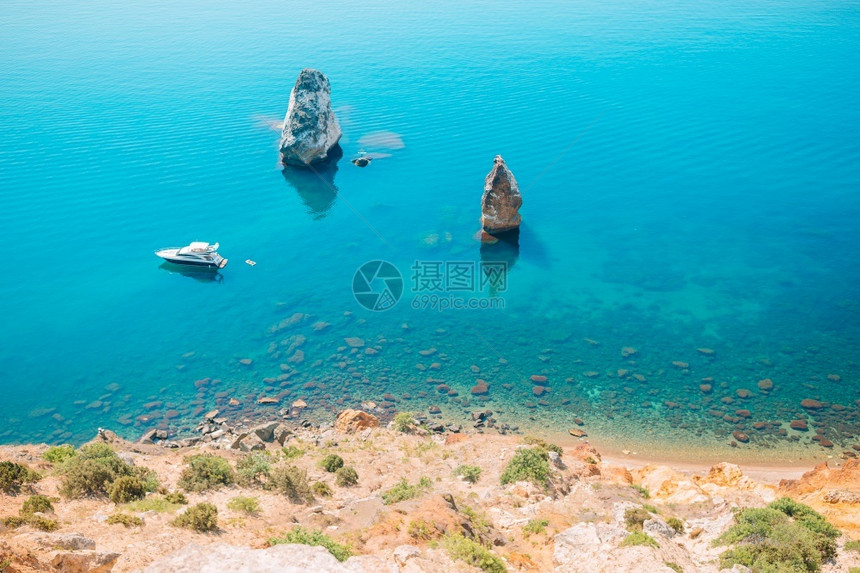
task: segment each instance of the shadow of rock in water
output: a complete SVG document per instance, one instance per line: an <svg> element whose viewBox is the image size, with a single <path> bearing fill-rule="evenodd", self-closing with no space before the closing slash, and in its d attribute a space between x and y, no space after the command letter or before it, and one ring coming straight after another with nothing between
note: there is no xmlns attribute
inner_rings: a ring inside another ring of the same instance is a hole
<svg viewBox="0 0 860 573"><path fill-rule="evenodd" d="M489 285L490 296L495 296L507 290L507 283L510 271L519 259L519 229L495 236L499 240L494 243L481 243L480 249L481 265L480 273L484 274L481 278L482 284ZM504 264L503 270L499 268L500 264Z"/></svg>
<svg viewBox="0 0 860 573"><path fill-rule="evenodd" d="M548 251L538 235L529 227L524 224L520 226L522 233L522 256L531 264L547 270L552 266Z"/></svg>
<svg viewBox="0 0 860 573"><path fill-rule="evenodd" d="M305 168L288 166L283 169L282 173L286 181L295 189L302 201L308 208L307 212L315 220L324 219L335 203L338 190L334 183L334 178L338 169L337 162L344 155L342 150L339 145L329 151L330 159L324 163Z"/></svg>
<svg viewBox="0 0 860 573"><path fill-rule="evenodd" d="M480 254L482 263L493 262L506 262L509 268L513 267L519 257L519 243L520 231L518 229L499 235L494 236L499 240L493 243L482 242L480 248Z"/></svg>

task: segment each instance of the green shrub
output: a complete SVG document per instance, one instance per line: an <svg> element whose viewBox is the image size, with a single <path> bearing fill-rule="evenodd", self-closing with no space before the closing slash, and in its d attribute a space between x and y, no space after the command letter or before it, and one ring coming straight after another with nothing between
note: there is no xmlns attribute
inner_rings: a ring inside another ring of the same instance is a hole
<svg viewBox="0 0 860 573"><path fill-rule="evenodd" d="M845 550L850 551L860 551L860 540L853 540L845 543L845 547L844 545Z"/></svg>
<svg viewBox="0 0 860 573"><path fill-rule="evenodd" d="M12 529L19 527L26 524L39 530L48 532L56 530L59 527L57 521L35 514L40 513L53 512L53 506L51 498L43 495L31 495L23 504L17 517L8 517L3 520L3 524Z"/></svg>
<svg viewBox="0 0 860 573"><path fill-rule="evenodd" d="M649 504L642 504L642 508L651 513L656 515L660 513L660 510L654 506Z"/></svg>
<svg viewBox="0 0 860 573"><path fill-rule="evenodd" d="M23 504L20 513L23 516L27 516L36 513L48 513L54 510L51 498L43 495L36 494L29 497Z"/></svg>
<svg viewBox="0 0 860 573"><path fill-rule="evenodd" d="M171 504L186 505L188 501L184 493L179 491L175 492L167 493L164 497L165 500Z"/></svg>
<svg viewBox="0 0 860 573"><path fill-rule="evenodd" d="M47 532L55 531L58 527L58 522L55 520L30 514L32 515L12 516L1 519L3 524L10 529L15 529L24 525L29 525L36 529Z"/></svg>
<svg viewBox="0 0 860 573"><path fill-rule="evenodd" d="M683 573L683 570L681 566L674 562L664 562L664 565L677 573Z"/></svg>
<svg viewBox="0 0 860 573"><path fill-rule="evenodd" d="M26 524L28 520L26 518L18 516L10 516L2 519L3 525L10 529L15 529Z"/></svg>
<svg viewBox="0 0 860 573"><path fill-rule="evenodd" d="M619 546L623 547L634 546L648 546L658 548L660 544L649 535L641 531L635 531L626 536Z"/></svg>
<svg viewBox="0 0 860 573"><path fill-rule="evenodd" d="M737 564L764 571L818 571L823 561L836 555L836 540L841 533L826 521L822 516L807 506L782 497L763 508L749 508L735 511L735 524L715 541L715 545L735 544L735 547L722 553L720 557L721 566L727 569Z"/></svg>
<svg viewBox="0 0 860 573"><path fill-rule="evenodd" d="M40 516L34 515L27 518L27 524L36 529L46 532L50 532L55 531L58 527L58 521Z"/></svg>
<svg viewBox="0 0 860 573"><path fill-rule="evenodd" d="M321 468L330 473L333 473L344 466L344 461L339 455L335 454L329 454L322 460L321 460L319 464Z"/></svg>
<svg viewBox="0 0 860 573"><path fill-rule="evenodd" d="M292 465L286 465L274 468L271 472L267 487L289 497L289 499L295 503L310 503L313 499L313 494L308 481L307 472Z"/></svg>
<svg viewBox="0 0 860 573"><path fill-rule="evenodd" d="M646 499L650 499L650 493L648 489L640 485L636 484L632 484L630 487L635 490Z"/></svg>
<svg viewBox="0 0 860 573"><path fill-rule="evenodd" d="M58 468L62 476L60 487L60 493L69 498L80 498L86 496L98 496L107 495L113 482L120 477L134 475L138 472L149 472L144 468L136 469L122 460L107 444L99 443L83 445L74 456L69 458Z"/></svg>
<svg viewBox="0 0 860 573"><path fill-rule="evenodd" d="M461 534L449 534L443 540L443 545L453 559L459 559L488 573L505 573L507 570L503 560L479 543L465 537Z"/></svg>
<svg viewBox="0 0 860 573"><path fill-rule="evenodd" d="M482 472L482 468L472 465L462 465L455 469L455 474L462 477L466 481L473 484L477 482Z"/></svg>
<svg viewBox="0 0 860 573"><path fill-rule="evenodd" d="M190 529L199 532L207 532L216 530L218 525L217 520L218 512L216 507L209 503L204 502L188 507L186 511L175 518L172 523L174 526Z"/></svg>
<svg viewBox="0 0 860 573"><path fill-rule="evenodd" d="M549 523L549 521L545 519L531 519L526 525L522 527L523 532L531 534L539 534L544 532Z"/></svg>
<svg viewBox="0 0 860 573"><path fill-rule="evenodd" d="M666 522L677 534L682 534L685 530L685 526L682 520L676 517L672 516L667 519Z"/></svg>
<svg viewBox="0 0 860 573"><path fill-rule="evenodd" d="M413 431L417 425L415 421L413 412L398 412L394 418L394 427L397 431L407 433Z"/></svg>
<svg viewBox="0 0 860 573"><path fill-rule="evenodd" d="M106 495L111 483L119 476L113 467L98 460L76 457L70 459L69 464L64 467L59 491L63 496L73 499L89 496L97 496Z"/></svg>
<svg viewBox="0 0 860 573"><path fill-rule="evenodd" d="M407 527L407 534L414 539L426 541L440 537L442 532L433 524L419 518L415 520L410 521Z"/></svg>
<svg viewBox="0 0 860 573"><path fill-rule="evenodd" d="M254 497L244 496L237 496L230 500L227 505L228 509L237 512L241 512L253 515L258 513L260 509L260 505L258 499Z"/></svg>
<svg viewBox="0 0 860 573"><path fill-rule="evenodd" d="M477 511L470 506L463 504L460 508L461 513L467 516L471 528L474 534L480 537L489 535L491 528L490 523L483 512Z"/></svg>
<svg viewBox="0 0 860 573"><path fill-rule="evenodd" d="M236 465L237 480L240 485L247 486L262 486L268 478L271 470L271 460L269 455L264 452L253 452L248 454L238 461Z"/></svg>
<svg viewBox="0 0 860 573"><path fill-rule="evenodd" d="M301 449L295 446L290 445L282 448L282 454L286 460L291 460L295 458L301 457L305 452Z"/></svg>
<svg viewBox="0 0 860 573"><path fill-rule="evenodd" d="M824 560L836 557L836 545L835 540L841 536L841 532L827 521L823 516L808 506L795 501L787 497L783 497L772 502L767 507L780 511L791 518L813 534L816 547L821 553Z"/></svg>
<svg viewBox="0 0 860 573"><path fill-rule="evenodd" d="M62 445L49 447L43 455L43 459L52 463L61 463L70 458L76 456L74 446L67 444Z"/></svg>
<svg viewBox="0 0 860 573"><path fill-rule="evenodd" d="M132 475L138 479L143 484L144 490L148 493L157 491L159 488L159 479L156 472L143 466L132 466Z"/></svg>
<svg viewBox="0 0 860 573"><path fill-rule="evenodd" d="M520 481L530 481L541 486L546 486L548 482L551 472L546 452L538 449L530 448L532 449L518 449L511 460L506 467L501 476L501 484L504 485Z"/></svg>
<svg viewBox="0 0 860 573"><path fill-rule="evenodd" d="M117 453L108 445L104 443L91 443L83 445L78 451L76 456L83 459L104 460L106 464L111 465L119 472L123 470L127 471L130 466L120 459Z"/></svg>
<svg viewBox="0 0 860 573"><path fill-rule="evenodd" d="M141 480L133 476L121 476L114 481L109 490L109 499L116 504L121 504L139 500L145 497L146 489Z"/></svg>
<svg viewBox="0 0 860 573"><path fill-rule="evenodd" d="M0 492L11 495L20 493L22 487L28 484L37 482L41 479L41 475L24 465L8 461L4 461L0 463Z"/></svg>
<svg viewBox="0 0 860 573"><path fill-rule="evenodd" d="M547 442L545 440L532 436L526 436L523 440L524 443L528 445L533 445L537 449L547 452L556 452L559 456L563 455L563 449L559 446L555 444Z"/></svg>
<svg viewBox="0 0 860 573"><path fill-rule="evenodd" d="M625 511L624 518L628 531L635 532L642 531L643 527L644 521L650 518L650 515L648 511L641 507L637 507L635 508L629 508Z"/></svg>
<svg viewBox="0 0 860 573"><path fill-rule="evenodd" d="M422 477L416 485L409 485L404 477L392 488L382 493L382 500L385 505L389 505L418 497L431 487L431 481L426 477Z"/></svg>
<svg viewBox="0 0 860 573"><path fill-rule="evenodd" d="M583 461L589 464L593 465L597 465L599 463L598 462L595 458L591 456L587 456Z"/></svg>
<svg viewBox="0 0 860 573"><path fill-rule="evenodd" d="M332 496L333 492L330 486L325 482L319 481L312 484L311 488L312 492L315 496L327 498Z"/></svg>
<svg viewBox="0 0 860 573"><path fill-rule="evenodd" d="M139 517L134 516L124 513L118 512L109 516L106 521L109 524L123 524L126 528L135 527L141 527L143 524L143 519Z"/></svg>
<svg viewBox="0 0 860 573"><path fill-rule="evenodd" d="M125 504L123 508L129 511L138 512L152 511L159 512L174 511L180 508L182 504L175 503L168 500L165 496L155 495L150 495L142 499Z"/></svg>
<svg viewBox="0 0 860 573"><path fill-rule="evenodd" d="M546 443L544 447L548 452L554 452L561 456L563 455L563 449L559 446L555 444L550 443Z"/></svg>
<svg viewBox="0 0 860 573"><path fill-rule="evenodd" d="M197 454L186 458L187 467L180 474L179 486L187 491L203 491L235 483L235 473L227 460L219 456L211 454Z"/></svg>
<svg viewBox="0 0 860 573"><path fill-rule="evenodd" d="M359 477L355 469L350 466L345 466L337 470L336 475L335 484L340 487L351 487L357 485Z"/></svg>
<svg viewBox="0 0 860 573"><path fill-rule="evenodd" d="M352 555L350 547L337 543L329 537L318 530L311 530L305 529L299 526L280 537L274 537L269 540L269 545L286 544L301 544L313 546L321 546L327 550L339 561L344 561Z"/></svg>

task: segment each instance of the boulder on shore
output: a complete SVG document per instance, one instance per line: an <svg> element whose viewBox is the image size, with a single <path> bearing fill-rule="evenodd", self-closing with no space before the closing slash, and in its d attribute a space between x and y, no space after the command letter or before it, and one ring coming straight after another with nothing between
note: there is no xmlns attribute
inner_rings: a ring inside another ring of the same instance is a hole
<svg viewBox="0 0 860 573"><path fill-rule="evenodd" d="M334 426L338 432L347 433L354 433L365 429L379 426L379 420L373 415L360 410L348 409L340 412L337 417Z"/></svg>
<svg viewBox="0 0 860 573"><path fill-rule="evenodd" d="M388 567L381 559L371 556L354 556L342 564L324 547L295 544L283 544L261 549L254 549L250 547L234 546L219 542L204 546L195 543L191 543L169 555L157 559L145 569L145 573L191 573L223 571L253 571L257 573L302 573L310 571L317 573L359 573L392 571L394 567Z"/></svg>
<svg viewBox="0 0 860 573"><path fill-rule="evenodd" d="M342 133L331 106L331 87L328 78L317 70L306 68L301 71L291 93L280 142L281 161L285 165L304 167L324 162L336 154L329 154L337 146Z"/></svg>
<svg viewBox="0 0 860 573"><path fill-rule="evenodd" d="M482 212L481 223L483 231L492 235L498 235L517 230L520 226L521 218L518 212L522 204L522 200L517 182L501 156L497 155L494 160L494 166L485 179L485 185L482 200Z"/></svg>
<svg viewBox="0 0 860 573"><path fill-rule="evenodd" d="M59 551L55 553L51 563L55 570L70 573L110 573L121 555L113 552L98 552L91 550L70 552Z"/></svg>

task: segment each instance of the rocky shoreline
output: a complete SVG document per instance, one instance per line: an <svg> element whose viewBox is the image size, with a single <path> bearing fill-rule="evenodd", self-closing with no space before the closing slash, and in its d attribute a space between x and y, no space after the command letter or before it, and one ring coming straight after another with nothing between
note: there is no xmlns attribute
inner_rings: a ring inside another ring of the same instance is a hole
<svg viewBox="0 0 860 573"><path fill-rule="evenodd" d="M492 415L476 411L475 429L429 427L413 417L400 416L384 427L373 413L348 409L326 424L314 424L307 420L280 418L267 423L249 425L224 419L216 409L205 414L197 429L201 436L178 439L150 432L135 444L121 439L111 430L101 430L92 443L108 445L127 464L153 472L161 486L137 503L113 503L100 494L71 499L60 494L68 477L62 465L45 460L49 446L0 446L2 462L23 464L41 474L41 479L16 495L0 494L0 524L0 559L7 573L38 571L171 571L241 570L241 563L253 563L253 571L390 571L417 572L480 571L452 538L474 551L480 546L501 569L482 567L486 571L719 571L722 548L713 542L731 526L736 508L761 507L784 495L810 506L841 530L837 554L824 562L822 571L847 572L860 565L860 554L849 541L860 539L860 462L849 459L840 469L821 464L799 478L773 484L750 479L734 464L717 464L704 474L682 472L665 465L630 467L606 460L585 440L563 448L536 437L477 433L481 424L492 423ZM182 491L190 455L213 454L239 469L249 460L270 460L272 467L294 467L319 492L300 501L258 483L238 482L203 490L185 489L188 507L165 502L166 492ZM271 542L297 526L318 532L354 555L341 563L324 547ZM42 532L30 521L14 520L28 492L54 499L52 508L39 516L56 523L56 531ZM199 533L172 525L193 504L210 504L217 509L218 525L211 533ZM505 478L515 458L536 451L548 463L545 483ZM334 457L354 469L356 484L345 486L322 466ZM637 512L644 516L638 528L654 545L630 545L630 516ZM259 508L251 513L236 510L235 499L254 499ZM132 525L109 524L116 513L124 514ZM410 493L392 500L393 491Z"/></svg>
<svg viewBox="0 0 860 573"><path fill-rule="evenodd" d="M262 345L266 353L236 355L225 370L194 363L194 356L185 357L176 368L186 373L187 395L155 391L136 405L128 401L118 384L109 384L98 400L75 402L76 410L57 412L47 408L31 411L29 417L64 426L39 438L55 442L87 440L93 427L83 436L66 431L75 416L105 413L123 437L132 439L153 428L166 431L170 440L197 436L199 417L215 407L232 424L266 422L275 417L324 424L341 409L351 407L370 411L387 422L401 411L421 411L433 424L472 426L472 412L491 409L494 417L484 427L507 433L521 431L534 432L550 428L566 432L581 418L590 437L621 442L618 449L642 450L651 440L662 448L696 446L732 461L766 458L781 460L860 456L857 427L859 409L847 399L850 388L845 384L845 400L829 402L798 396L796 401L776 400L789 387L777 377L750 376L745 382L727 380L721 356L709 348L696 349L697 355L669 367L644 350L625 346L620 351L596 340L572 341L577 349L569 351L557 344L543 350L540 367L524 369L521 375L495 357L476 359L445 341L450 333L442 329L427 332L407 323L392 326L388 332L371 333L356 315L348 312L335 319L279 309ZM809 394L822 398L826 388L816 384ZM514 363L528 356L510 356ZM679 440L677 435L692 436L692 440Z"/></svg>
<svg viewBox="0 0 860 573"><path fill-rule="evenodd" d="M345 413L358 413L375 420L371 427L379 426L379 417L360 410L347 409L341 412L333 423L315 423L308 418L300 416L301 408L294 406L289 409L280 409L275 420L261 423L256 423L247 418L232 420L218 409L208 411L195 429L199 436L181 437L164 428L150 428L136 442L147 445L159 445L169 449L185 448L206 444L216 448L247 452L265 449L267 443L284 445L285 441L299 429L325 431L333 427L338 429L338 422ZM421 433L441 435L458 434L464 431L463 425L449 422L442 422L426 414L409 412L410 416L419 424ZM511 426L505 423L498 423L492 410L471 412L472 427L475 432L483 433L486 428L493 428L501 435L522 433L517 425ZM579 437L588 435L583 431L570 429L571 435ZM377 409L374 403L364 403L371 410ZM383 420L386 412L382 410L380 414ZM100 436L105 430L99 429Z"/></svg>

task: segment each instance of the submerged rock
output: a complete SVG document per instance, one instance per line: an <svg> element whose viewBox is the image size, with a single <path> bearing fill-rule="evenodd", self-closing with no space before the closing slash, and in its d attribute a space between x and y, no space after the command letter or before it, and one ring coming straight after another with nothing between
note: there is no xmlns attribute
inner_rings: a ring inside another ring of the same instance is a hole
<svg viewBox="0 0 860 573"><path fill-rule="evenodd" d="M485 179L485 185L482 200L482 215L481 222L483 231L492 235L502 234L519 229L521 218L518 212L522 204L522 200L517 182L501 156L497 155L494 160L494 166Z"/></svg>
<svg viewBox="0 0 860 573"><path fill-rule="evenodd" d="M481 379L478 379L475 385L471 389L471 395L485 395L489 393L489 388L487 382Z"/></svg>
<svg viewBox="0 0 860 573"><path fill-rule="evenodd" d="M764 379L757 382L758 388L763 391L768 391L773 389L773 383L771 379Z"/></svg>
<svg viewBox="0 0 860 573"><path fill-rule="evenodd" d="M743 432L739 430L735 430L732 434L735 439L739 442L744 443L748 443L749 441L749 436Z"/></svg>
<svg viewBox="0 0 860 573"><path fill-rule="evenodd" d="M281 160L284 164L303 167L323 162L331 158L329 152L336 147L342 134L339 124L332 109L330 100L331 88L328 78L319 71L307 68L301 71L291 94L280 143Z"/></svg>

